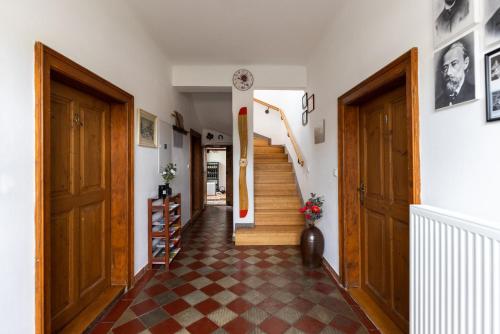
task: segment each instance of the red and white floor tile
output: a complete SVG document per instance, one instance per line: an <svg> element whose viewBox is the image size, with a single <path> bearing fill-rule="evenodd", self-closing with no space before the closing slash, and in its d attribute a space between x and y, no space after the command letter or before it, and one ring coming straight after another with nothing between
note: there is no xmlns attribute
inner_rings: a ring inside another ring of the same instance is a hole
<svg viewBox="0 0 500 334"><path fill-rule="evenodd" d="M183 249L173 262L170 271L158 270L148 271L132 290L126 293L102 319L88 332L94 334L109 333L114 334L223 333L266 333L270 334L315 333L378 333L378 331L347 294L336 285L323 269L309 270L302 267L299 248L287 246L236 247L232 241L232 213L229 207L208 207L199 219L186 231L183 241Z"/></svg>

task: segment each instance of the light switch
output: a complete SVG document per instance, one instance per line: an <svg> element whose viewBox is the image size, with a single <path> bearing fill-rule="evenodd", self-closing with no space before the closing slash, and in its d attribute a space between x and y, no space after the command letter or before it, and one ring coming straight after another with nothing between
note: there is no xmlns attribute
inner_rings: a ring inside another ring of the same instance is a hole
<svg viewBox="0 0 500 334"><path fill-rule="evenodd" d="M333 171L333 176L337 178L338 176L338 168L334 168Z"/></svg>

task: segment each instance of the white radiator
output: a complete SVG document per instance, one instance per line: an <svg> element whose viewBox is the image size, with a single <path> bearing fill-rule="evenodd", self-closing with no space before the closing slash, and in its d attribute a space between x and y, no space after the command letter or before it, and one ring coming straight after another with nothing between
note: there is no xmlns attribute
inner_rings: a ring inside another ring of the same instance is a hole
<svg viewBox="0 0 500 334"><path fill-rule="evenodd" d="M410 331L414 334L448 333L464 334L500 333L500 223L495 224L466 217L428 206L411 206L410 245Z"/></svg>

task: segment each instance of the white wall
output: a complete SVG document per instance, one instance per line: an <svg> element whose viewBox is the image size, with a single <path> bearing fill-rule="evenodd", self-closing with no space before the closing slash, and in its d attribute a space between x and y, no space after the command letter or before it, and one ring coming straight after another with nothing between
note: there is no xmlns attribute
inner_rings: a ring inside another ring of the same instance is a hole
<svg viewBox="0 0 500 334"><path fill-rule="evenodd" d="M210 88L222 90L232 87L232 76L235 71L241 68L245 68L251 71L255 80L254 89L290 88L289 89L295 88L299 89L305 87L307 83L307 74L305 66L250 65L236 65L192 66L185 65L181 66L174 66L172 70L172 85L182 90L192 91L196 86L202 91L210 90Z"/></svg>
<svg viewBox="0 0 500 334"><path fill-rule="evenodd" d="M228 145L232 145L233 141L232 136L227 133L224 133L216 131L212 129L203 129L202 136L202 145L204 146L217 145L222 145L226 146ZM213 135L213 138L209 140L207 136L209 133ZM232 112L230 116L229 114L229 118L232 119ZM232 133L232 127L231 130L229 133ZM219 136L223 136L220 139Z"/></svg>
<svg viewBox="0 0 500 334"><path fill-rule="evenodd" d="M202 124L207 128L212 129L224 133L231 133L232 129L232 97L230 92L228 93L193 93L189 94L192 100L195 111Z"/></svg>
<svg viewBox="0 0 500 334"><path fill-rule="evenodd" d="M213 150L207 153L207 162L218 162L219 164L219 186L225 187L223 188L226 189L226 152L225 150Z"/></svg>
<svg viewBox="0 0 500 334"><path fill-rule="evenodd" d="M0 90L2 94L0 101L0 288L0 333L34 333L34 327L34 156L34 42L39 40L132 94L135 98L135 105L158 115L166 121L171 121L169 114L174 108L184 113L186 123L191 127L202 129L188 113L193 109L189 100L172 90L170 80L170 64L123 4L119 0L103 1L94 0L82 1L48 1L24 0L20 1L3 1L0 5L0 39L2 43L0 54ZM135 270L142 268L147 262L147 223L146 198L155 191L161 179L158 173L156 150L136 147L135 154ZM184 200L190 197L185 193Z"/></svg>
<svg viewBox="0 0 500 334"><path fill-rule="evenodd" d="M341 3L332 23L319 44L313 51L308 67L308 91L316 95L316 108L304 135L312 138L314 125L326 118L326 144L304 146L307 162L314 156L316 162L310 166L309 190L324 194L326 198L325 215L319 226L324 232L326 240L325 256L337 271L339 262L338 247L338 231L337 180L332 174L337 165L337 98L351 88L414 46L419 48L419 73L422 203L500 222L500 206L498 202L498 190L500 186L500 157L498 146L500 139L500 123L485 123L484 64L482 46L476 58L476 69L479 73L479 101L438 112L434 111L433 41L432 1L396 0L364 1L356 0ZM481 37L477 42L482 45Z"/></svg>

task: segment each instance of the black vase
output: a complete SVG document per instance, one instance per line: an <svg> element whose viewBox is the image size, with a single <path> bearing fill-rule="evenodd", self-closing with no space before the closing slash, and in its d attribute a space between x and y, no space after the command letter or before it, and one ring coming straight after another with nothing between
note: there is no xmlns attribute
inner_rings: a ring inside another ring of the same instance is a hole
<svg viewBox="0 0 500 334"><path fill-rule="evenodd" d="M163 198L164 200L167 196L167 186L163 184L164 185L159 185L158 188L158 198Z"/></svg>
<svg viewBox="0 0 500 334"><path fill-rule="evenodd" d="M309 268L317 268L321 266L324 249L324 238L322 232L318 228L311 224L303 230L301 237L301 249L303 265Z"/></svg>
<svg viewBox="0 0 500 334"><path fill-rule="evenodd" d="M173 191L171 187L170 188L169 183L167 183L166 186L166 190L167 196L172 196Z"/></svg>

